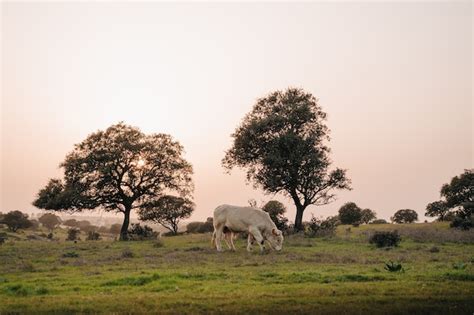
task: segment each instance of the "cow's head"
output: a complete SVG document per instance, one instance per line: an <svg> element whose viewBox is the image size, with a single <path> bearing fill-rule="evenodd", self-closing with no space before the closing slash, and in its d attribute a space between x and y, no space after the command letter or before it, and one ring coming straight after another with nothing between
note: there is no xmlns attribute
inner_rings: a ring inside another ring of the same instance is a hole
<svg viewBox="0 0 474 315"><path fill-rule="evenodd" d="M279 230L275 228L274 227L269 235L267 235L267 240L272 248L276 250L276 251L280 251L282 248L284 238L283 237L283 233Z"/></svg>

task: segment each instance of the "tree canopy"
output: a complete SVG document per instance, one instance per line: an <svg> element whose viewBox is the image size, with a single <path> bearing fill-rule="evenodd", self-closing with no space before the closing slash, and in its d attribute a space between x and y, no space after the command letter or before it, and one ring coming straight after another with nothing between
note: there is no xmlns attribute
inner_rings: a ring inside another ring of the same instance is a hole
<svg viewBox="0 0 474 315"><path fill-rule="evenodd" d="M36 199L33 203L36 207L49 210L77 212L85 210L99 209L124 213L124 219L121 230L121 239L127 239L127 232L130 219L130 214L133 209L143 209L155 203L163 196L172 192L182 196L191 194L193 187L191 178L192 172L192 167L183 157L183 147L169 135L163 134L154 134L146 135L137 128L121 123L109 127L104 131L98 131L90 135L83 141L75 146L73 151L67 155L61 166L64 170L64 179L51 179L44 189L40 190Z"/></svg>
<svg viewBox="0 0 474 315"><path fill-rule="evenodd" d="M14 210L16 211L11 211L3 215L2 222L3 223L7 226L10 231L15 232L19 229L23 229L28 228L32 225L30 221L28 219L28 215L21 212L22 211Z"/></svg>
<svg viewBox="0 0 474 315"><path fill-rule="evenodd" d="M339 219L342 224L358 224L361 222L362 216L362 210L353 202L348 202L343 205L339 210Z"/></svg>
<svg viewBox="0 0 474 315"><path fill-rule="evenodd" d="M276 200L269 200L262 208L265 212L269 213L270 217L275 224L279 230L284 230L287 228L288 220L284 215L286 211L286 208L283 203L280 202Z"/></svg>
<svg viewBox="0 0 474 315"><path fill-rule="evenodd" d="M282 193L292 199L296 207L295 229L301 231L303 212L310 205L325 205L335 200L334 189L350 189L350 181L347 177L345 170L338 168L330 170L331 161L329 157L330 149L326 144L329 140L329 130L325 123L326 115L313 95L297 88L290 88L285 91L276 91L258 100L250 113L248 113L232 135L233 139L233 145L226 153L222 163L227 170L237 167L247 169L247 179L266 191L272 193Z"/></svg>
<svg viewBox="0 0 474 315"><path fill-rule="evenodd" d="M50 213L46 213L39 217L38 221L44 226L50 230L52 230L61 224L61 219L57 216L54 214Z"/></svg>
<svg viewBox="0 0 474 315"><path fill-rule="evenodd" d="M409 209L402 209L397 211L396 211L391 220L396 223L412 223L418 220L418 215L416 211Z"/></svg>
<svg viewBox="0 0 474 315"><path fill-rule="evenodd" d="M171 233L176 235L178 233L179 223L182 219L190 217L194 209L194 204L189 199L168 195L158 198L156 202L149 204L144 208L139 211L139 219L143 221L151 221L159 224L168 229Z"/></svg>
<svg viewBox="0 0 474 315"><path fill-rule="evenodd" d="M452 178L450 182L442 186L440 192L441 200L433 202L427 205L425 215L432 217L438 217L438 219L442 221L452 217L452 214L462 219L467 219L472 216L474 208L474 170L466 170L461 174Z"/></svg>

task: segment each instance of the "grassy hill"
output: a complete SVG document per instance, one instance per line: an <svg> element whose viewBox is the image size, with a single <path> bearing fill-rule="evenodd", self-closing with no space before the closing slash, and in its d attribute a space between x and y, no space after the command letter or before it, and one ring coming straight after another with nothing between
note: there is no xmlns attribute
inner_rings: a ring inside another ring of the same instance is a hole
<svg viewBox="0 0 474 315"><path fill-rule="evenodd" d="M339 226L335 237L325 239L296 236L287 237L283 251L260 254L257 249L251 253L246 253L243 239L238 241L238 251L218 253L210 247L210 234L185 235L163 238L159 241L117 242L108 237L101 241L65 242L65 231L55 231L56 240L27 240L29 235L42 232L24 231L0 246L0 314L12 312L29 313L170 313L174 314L217 313L266 313L283 314L294 313L405 314L409 313L472 314L474 310L474 233L451 230L444 223L406 225L369 225L358 227ZM367 242L367 237L375 230L392 230L396 228L400 231L402 238L401 246L389 250L376 248ZM401 262L405 272L389 272L383 268L388 261Z"/></svg>

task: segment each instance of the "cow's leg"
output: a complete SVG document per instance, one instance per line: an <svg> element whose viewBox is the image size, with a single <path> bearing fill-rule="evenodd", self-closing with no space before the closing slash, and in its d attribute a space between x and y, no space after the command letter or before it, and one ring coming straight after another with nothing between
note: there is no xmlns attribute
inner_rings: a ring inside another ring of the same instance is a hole
<svg viewBox="0 0 474 315"><path fill-rule="evenodd" d="M234 240L238 234L236 233L231 232L230 234L230 238L231 250L234 251L236 250L235 246L233 240L234 242Z"/></svg>
<svg viewBox="0 0 474 315"><path fill-rule="evenodd" d="M254 239L251 233L248 233L248 241L247 250L249 253L252 249L252 246L254 242Z"/></svg>
<svg viewBox="0 0 474 315"><path fill-rule="evenodd" d="M216 247L218 252L222 251L221 241L222 241L223 236L224 224L218 224L214 226L215 240Z"/></svg>
<svg viewBox="0 0 474 315"><path fill-rule="evenodd" d="M232 243L232 232L226 232L228 233L224 233L224 239L227 245L230 250L233 250Z"/></svg>
<svg viewBox="0 0 474 315"><path fill-rule="evenodd" d="M265 248L264 239L262 235L258 229L256 228L251 228L250 231L250 235L251 233L253 237L258 244L259 244L261 252L264 252Z"/></svg>

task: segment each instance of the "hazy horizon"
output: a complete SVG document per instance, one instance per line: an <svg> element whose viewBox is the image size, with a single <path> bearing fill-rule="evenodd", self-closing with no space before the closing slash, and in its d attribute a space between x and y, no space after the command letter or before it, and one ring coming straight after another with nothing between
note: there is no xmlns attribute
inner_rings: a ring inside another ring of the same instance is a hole
<svg viewBox="0 0 474 315"><path fill-rule="evenodd" d="M333 166L347 169L354 190L338 192L338 200L328 206L307 208L304 217L334 215L343 203L354 200L360 207L374 209L380 218L388 219L397 209L415 209L423 222L426 203L438 200L440 187L465 169L474 168L473 151L473 4L469 1L454 2L390 3L191 3L24 3L2 2L1 153L0 212L33 210L31 203L39 190L53 177L62 177L62 171L58 167L68 152L89 134L121 121L140 128L144 133L169 133L185 147L187 160L193 165L196 209L190 220L205 220L220 203L245 205L250 198L258 201L276 199L286 203L288 218L293 222L295 211L292 202L282 196L265 195L246 183L242 170L226 175L220 163L232 140L230 136L257 99L275 90L300 87L314 94L328 115L327 123L330 129Z"/></svg>

